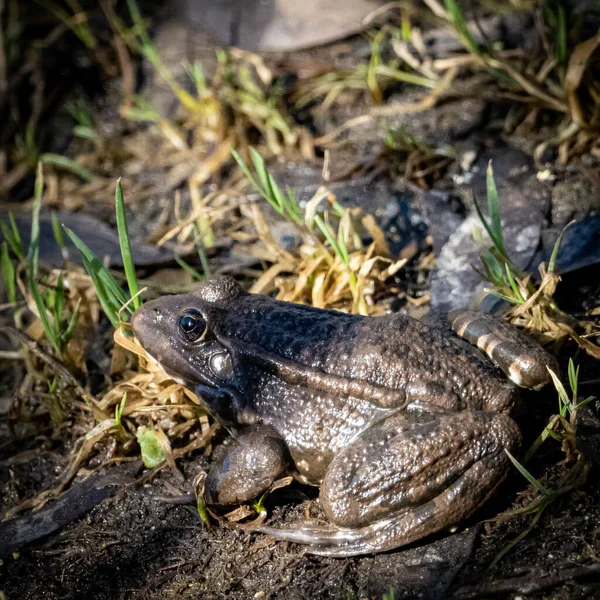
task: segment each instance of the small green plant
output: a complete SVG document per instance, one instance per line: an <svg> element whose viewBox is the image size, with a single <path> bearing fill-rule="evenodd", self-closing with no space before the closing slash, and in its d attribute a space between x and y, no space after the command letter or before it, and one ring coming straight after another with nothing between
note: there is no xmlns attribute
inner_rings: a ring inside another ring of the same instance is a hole
<svg viewBox="0 0 600 600"><path fill-rule="evenodd" d="M320 109L324 111L336 102L341 93L348 90L368 92L375 103L380 105L383 101L385 89L394 84L405 83L431 89L435 88L438 82L434 79L417 74L406 69L405 65L398 59L384 60L382 56L385 42L402 39L403 31L395 28L382 28L374 34L371 44L371 55L368 63L362 63L349 70L340 70L328 73L298 85L294 98L296 105L301 108L321 98Z"/></svg>
<svg viewBox="0 0 600 600"><path fill-rule="evenodd" d="M81 6L78 0L64 0L71 11L71 14L62 5L51 0L35 0L36 3L51 12L60 21L74 33L85 45L88 49L95 49L98 43L92 31L87 18L87 14Z"/></svg>
<svg viewBox="0 0 600 600"><path fill-rule="evenodd" d="M56 353L60 357L65 346L71 338L79 317L79 303L69 318L65 313L65 297L66 293L63 281L63 274L59 275L56 284L52 286L46 284L42 291L38 285L39 269L39 222L42 196L43 192L43 172L41 162L38 166L34 192L34 198L31 225L31 235L30 244L26 259L27 267L29 290L33 299L46 336ZM20 238L16 239L15 230L11 231L13 244L16 248L20 250ZM13 289L13 302L17 301Z"/></svg>
<svg viewBox="0 0 600 600"><path fill-rule="evenodd" d="M578 388L579 368L569 359L568 375L571 392L570 397L557 375L549 369L558 397L558 414L551 417L550 421L525 455L521 463L506 449L505 451L510 460L523 477L534 487L539 495L526 507L505 513L504 518L520 514L533 513L534 517L526 528L500 551L490 566L495 565L507 552L528 535L538 522L546 508L559 498L572 491L585 482L588 471L587 461L576 447L576 420L577 410L596 399L592 395L582 400L578 399ZM570 468L565 468L552 487L542 484L524 465L548 438L552 438L560 442L566 457L562 465L572 464Z"/></svg>
<svg viewBox="0 0 600 600"><path fill-rule="evenodd" d="M395 589L392 587L390 587L388 592L383 594L382 599L383 600L395 600Z"/></svg>
<svg viewBox="0 0 600 600"><path fill-rule="evenodd" d="M103 310L116 330L121 325L120 312L125 309L130 315L140 305L139 290L136 277L135 268L131 252L125 212L125 206L121 184L118 179L115 194L115 207L117 218L118 234L126 277L131 297L128 297L111 272L105 267L101 263L86 244L70 228L64 227L65 231L82 255L84 266L94 285L99 300Z"/></svg>
<svg viewBox="0 0 600 600"><path fill-rule="evenodd" d="M80 138L93 141L97 143L101 141L100 135L96 130L93 125L88 104L84 98L81 97L76 100L71 102L66 105L67 110L71 115L77 124L73 127L73 134Z"/></svg>
<svg viewBox="0 0 600 600"><path fill-rule="evenodd" d="M333 265L337 257L342 263L347 271L349 288L360 313L366 314L365 302L358 285L358 274L353 270L347 240L351 238L353 233L351 223L343 217L348 214L335 200L330 206L334 215L340 219L336 232L331 225L325 212L319 213L314 209L303 211L300 206L292 189L287 187L285 193L279 186L268 171L263 159L255 149L251 148L250 152L254 168L253 174L236 151L232 150L233 155L247 178L260 195L272 206L275 211L292 223L302 237L312 243L319 254L326 260L329 265ZM330 246L332 252L325 247L318 234L319 231Z"/></svg>
<svg viewBox="0 0 600 600"><path fill-rule="evenodd" d="M127 398L127 392L124 392L121 402L115 406L115 419L116 425L118 429L123 429L122 421L122 417L126 402Z"/></svg>
<svg viewBox="0 0 600 600"><path fill-rule="evenodd" d="M147 468L153 468L158 466L165 462L167 455L155 430L141 426L137 434L137 440L141 450L141 453L144 464Z"/></svg>

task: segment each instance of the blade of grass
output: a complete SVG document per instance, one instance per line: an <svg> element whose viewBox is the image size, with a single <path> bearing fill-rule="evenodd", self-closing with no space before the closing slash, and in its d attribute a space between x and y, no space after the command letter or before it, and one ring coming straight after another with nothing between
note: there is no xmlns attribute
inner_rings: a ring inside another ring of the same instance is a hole
<svg viewBox="0 0 600 600"><path fill-rule="evenodd" d="M53 210L51 214L51 219L53 235L57 244L60 248L63 259L67 260L69 255L68 249L64 238L62 229L59 222L57 213Z"/></svg>
<svg viewBox="0 0 600 600"><path fill-rule="evenodd" d="M190 265L184 261L184 260L177 256L175 256L175 260L179 266L192 276L193 279L200 281L205 277L200 273Z"/></svg>
<svg viewBox="0 0 600 600"><path fill-rule="evenodd" d="M4 221L0 221L0 229L6 242L15 256L20 260L23 260L24 256L22 249L22 245L17 240L14 235L13 231L9 227ZM9 213L9 219L11 215L12 217L12 213Z"/></svg>
<svg viewBox="0 0 600 600"><path fill-rule="evenodd" d="M30 290L34 300L47 338L59 356L61 352L60 342L55 334L55 330L49 319L46 306L39 289L32 269L30 269L29 280L30 278Z"/></svg>
<svg viewBox="0 0 600 600"><path fill-rule="evenodd" d="M506 275L511 288L515 296L519 303L524 304L525 300L514 278L509 265L505 263Z"/></svg>
<svg viewBox="0 0 600 600"><path fill-rule="evenodd" d="M63 279L63 275L60 274L57 281L56 288L54 291L54 299L52 309L52 311L54 318L55 335L59 336L60 332L60 325L62 318L64 307L64 296L65 292Z"/></svg>
<svg viewBox="0 0 600 600"><path fill-rule="evenodd" d="M36 278L38 274L39 260L39 218L41 207L41 203L43 192L43 171L42 164L38 163L34 188L34 197L31 221L31 234L29 247L27 255L33 277Z"/></svg>
<svg viewBox="0 0 600 600"><path fill-rule="evenodd" d="M49 153L45 153L40 156L39 161L44 164L52 165L69 171L75 174L88 183L92 181L96 178L95 174L85 167L66 157L57 154Z"/></svg>
<svg viewBox="0 0 600 600"><path fill-rule="evenodd" d="M63 344L67 344L71 338L73 334L74 329L78 321L80 313L81 298L79 298L69 321L65 330L62 332L61 337Z"/></svg>
<svg viewBox="0 0 600 600"><path fill-rule="evenodd" d="M513 464L522 475L541 493L545 495L549 495L549 491L522 465L506 448L505 452Z"/></svg>
<svg viewBox="0 0 600 600"><path fill-rule="evenodd" d="M126 294L119 286L117 282L109 270L104 267L85 243L70 229L63 225L63 227L69 237L81 253L83 257L92 268L96 276L103 284L103 289L110 294L115 301L120 305L125 304L128 299Z"/></svg>
<svg viewBox="0 0 600 600"><path fill-rule="evenodd" d="M134 263L132 257L126 217L125 212L125 206L120 177L117 181L115 195L115 203L117 227L120 247L126 277L134 309L140 308L141 302L138 292L139 291Z"/></svg>
<svg viewBox="0 0 600 600"><path fill-rule="evenodd" d="M492 161L490 160L488 164L486 176L486 184L488 208L488 214L490 218L490 227L494 235L492 239L494 243L503 256L507 256L504 243L498 195L493 172Z"/></svg>
<svg viewBox="0 0 600 600"><path fill-rule="evenodd" d="M120 327L120 322L116 311L104 287L104 283L100 278L97 264L93 263L87 259L85 255L82 258L85 268L91 279L100 303L104 312L107 316L116 330Z"/></svg>
<svg viewBox="0 0 600 600"><path fill-rule="evenodd" d="M10 304L15 305L16 303L16 289L15 270L9 256L7 243L6 241L2 243L1 249L0 264L2 268L2 276L7 297Z"/></svg>
<svg viewBox="0 0 600 600"><path fill-rule="evenodd" d="M250 170L244 162L241 157L236 150L232 148L231 152L234 158L242 170L245 176L252 184L255 189L264 196L265 193L260 185L256 180Z"/></svg>

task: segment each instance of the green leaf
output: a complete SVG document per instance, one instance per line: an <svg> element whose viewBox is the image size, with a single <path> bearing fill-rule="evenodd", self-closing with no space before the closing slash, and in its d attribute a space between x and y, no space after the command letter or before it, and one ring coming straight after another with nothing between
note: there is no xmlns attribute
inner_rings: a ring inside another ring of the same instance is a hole
<svg viewBox="0 0 600 600"><path fill-rule="evenodd" d="M135 266L132 257L125 210L125 206L120 177L116 185L115 198L116 218L119 241L125 273L134 309L140 308L141 302L138 294L139 290L136 275Z"/></svg>
<svg viewBox="0 0 600 600"><path fill-rule="evenodd" d="M118 427L122 427L122 416L126 401L127 397L127 392L124 392L122 399L120 403L120 404L115 407L115 420L117 424Z"/></svg>
<svg viewBox="0 0 600 600"><path fill-rule="evenodd" d="M60 354L61 350L60 341L56 335L54 328L48 317L47 308L40 292L32 268L29 275L30 289L33 297L47 338L57 353Z"/></svg>
<svg viewBox="0 0 600 600"><path fill-rule="evenodd" d="M488 206L488 212L490 219L490 228L493 234L492 239L495 245L504 257L506 254L504 243L498 195L497 189L494 178L491 159L488 164L486 179L487 198Z"/></svg>
<svg viewBox="0 0 600 600"><path fill-rule="evenodd" d="M321 215L315 215L315 222L329 243L336 255L348 266L344 259L344 255L332 231L330 226L325 222Z"/></svg>
<svg viewBox="0 0 600 600"><path fill-rule="evenodd" d="M234 158L242 170L247 179L250 181L255 189L264 196L265 195L261 187L252 174L250 170L241 158L241 157L236 150L232 148L231 152Z"/></svg>
<svg viewBox="0 0 600 600"><path fill-rule="evenodd" d="M551 376L554 386L557 391L559 400L559 412L562 417L565 417L567 413L570 409L570 405L569 398L565 389L562 383L559 378L554 372L553 370L547 367L548 372Z"/></svg>
<svg viewBox="0 0 600 600"><path fill-rule="evenodd" d="M86 182L90 182L94 180L96 176L90 170L67 157L51 153L45 153L40 156L40 162L44 164L48 164L71 172L77 175Z"/></svg>
<svg viewBox="0 0 600 600"><path fill-rule="evenodd" d="M454 0L445 0L445 5L447 10L451 17L452 21L454 27L461 37L463 42L469 51L477 55L482 55L479 46L470 32L467 25L467 21L458 3Z"/></svg>
<svg viewBox="0 0 600 600"><path fill-rule="evenodd" d="M211 272L209 263L206 255L204 243L204 237L197 222L194 225L194 238L198 253L199 257L204 273L204 277L210 277Z"/></svg>
<svg viewBox="0 0 600 600"><path fill-rule="evenodd" d="M62 255L65 260L68 256L68 251L63 234L63 232L59 222L57 213L54 211L52 211L51 216L51 221L52 225L53 235L57 244L61 250Z"/></svg>
<svg viewBox="0 0 600 600"><path fill-rule="evenodd" d="M72 336L75 327L79 319L80 311L81 298L79 298L76 305L75 309L67 325L67 327L62 333L60 337L63 344L68 343Z"/></svg>
<svg viewBox="0 0 600 600"><path fill-rule="evenodd" d="M184 261L184 260L177 256L175 256L175 260L180 267L184 269L187 273L191 275L194 280L200 281L204 279L203 275L200 273L190 265Z"/></svg>
<svg viewBox="0 0 600 600"><path fill-rule="evenodd" d="M63 225L64 230L82 255L87 261L100 281L103 283L103 287L120 309L128 300L127 296L108 269L105 268L85 243L70 229Z"/></svg>
<svg viewBox="0 0 600 600"><path fill-rule="evenodd" d="M548 265L548 273L555 273L555 267L556 261L560 247L562 243L563 237L566 231L575 221L572 221L566 225L561 232L554 245Z"/></svg>
<svg viewBox="0 0 600 600"><path fill-rule="evenodd" d="M511 288L515 296L515 297L519 304L525 304L525 299L522 294L520 289L514 278L509 265L505 263L506 275Z"/></svg>
<svg viewBox="0 0 600 600"><path fill-rule="evenodd" d="M15 256L21 261L24 257L22 246L19 241L15 238L13 231L9 227L4 221L0 221L0 229L6 242L12 251ZM12 215L12 213L9 213L9 219Z"/></svg>
<svg viewBox="0 0 600 600"><path fill-rule="evenodd" d="M15 270L9 255L7 242L2 242L0 257L0 264L2 268L2 274L4 285L9 303L15 306L16 302L16 289Z"/></svg>
<svg viewBox="0 0 600 600"><path fill-rule="evenodd" d="M56 289L54 289L52 310L54 318L55 326L55 331L60 331L60 324L62 320L62 315L64 307L64 298L65 292L62 273L60 274L57 281Z"/></svg>
<svg viewBox="0 0 600 600"><path fill-rule="evenodd" d="M513 464L522 475L541 493L545 495L549 495L549 491L527 470L507 449L504 450Z"/></svg>
<svg viewBox="0 0 600 600"><path fill-rule="evenodd" d="M95 261L89 261L85 255L82 258L85 268L92 281L98 298L103 310L111 322L111 323L116 330L120 327L120 323L114 301L109 295L100 276L97 259Z"/></svg>
<svg viewBox="0 0 600 600"><path fill-rule="evenodd" d="M43 173L42 164L38 163L34 188L34 197L31 221L31 232L30 243L28 251L28 260L30 264L33 277L37 277L39 262L39 219L41 207L41 203L43 192Z"/></svg>
<svg viewBox="0 0 600 600"><path fill-rule="evenodd" d="M576 369L572 358L570 356L568 366L568 375L570 387L572 391L575 398L577 397L578 385L579 369L578 365Z"/></svg>
<svg viewBox="0 0 600 600"><path fill-rule="evenodd" d="M147 468L153 468L163 463L166 459L166 455L158 439L156 432L152 429L141 427L137 434L137 440L140 446L142 457L144 464Z"/></svg>

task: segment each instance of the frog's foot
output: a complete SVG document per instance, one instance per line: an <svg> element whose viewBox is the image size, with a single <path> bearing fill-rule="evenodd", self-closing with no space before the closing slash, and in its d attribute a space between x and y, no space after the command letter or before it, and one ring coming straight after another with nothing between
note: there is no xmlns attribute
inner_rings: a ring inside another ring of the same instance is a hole
<svg viewBox="0 0 600 600"><path fill-rule="evenodd" d="M333 460L321 488L321 503L331 525L305 525L292 529L263 526L257 530L280 539L308 545L307 551L315 554L341 557L382 552L406 545L457 523L471 514L494 492L504 477L510 465L505 449L515 452L519 442L519 433L513 421L503 413L479 412L416 414L411 412L393 415L377 426L366 431Z"/></svg>
<svg viewBox="0 0 600 600"><path fill-rule="evenodd" d="M483 351L517 386L537 390L552 382L548 368L558 374L559 366L555 357L548 352L535 340L507 322L492 315L461 309L451 311L448 316L452 329L459 335Z"/></svg>

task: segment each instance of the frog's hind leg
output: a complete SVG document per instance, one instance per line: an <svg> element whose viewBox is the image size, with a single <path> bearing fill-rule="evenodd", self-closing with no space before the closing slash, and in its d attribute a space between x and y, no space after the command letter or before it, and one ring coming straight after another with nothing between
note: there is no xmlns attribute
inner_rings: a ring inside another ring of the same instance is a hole
<svg viewBox="0 0 600 600"><path fill-rule="evenodd" d="M457 523L468 516L488 499L503 479L510 463L504 449L516 452L521 437L514 422L504 414L476 411L459 413L404 413L393 416L366 432L334 459L326 475L321 491L321 503L331 525L304 524L294 530L262 526L259 531L272 535L278 539L309 545L308 552L338 557L375 553L403 546Z"/></svg>

